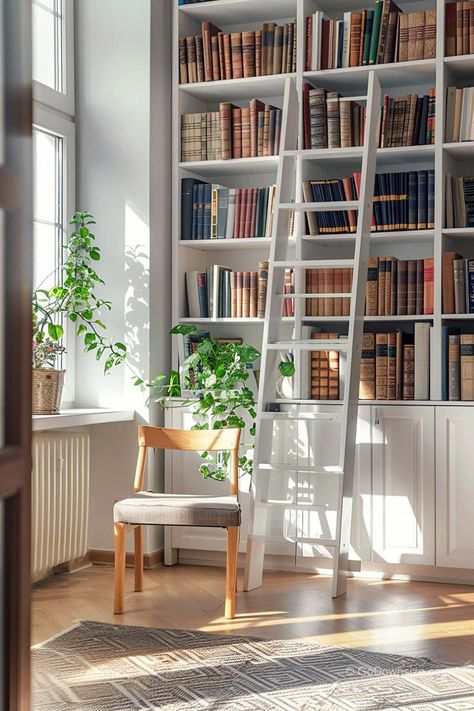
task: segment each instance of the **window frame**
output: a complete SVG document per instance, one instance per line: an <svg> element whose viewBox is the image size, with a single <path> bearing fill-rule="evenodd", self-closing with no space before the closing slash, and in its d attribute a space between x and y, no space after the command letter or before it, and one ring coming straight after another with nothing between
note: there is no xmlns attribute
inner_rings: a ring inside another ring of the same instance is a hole
<svg viewBox="0 0 474 711"><path fill-rule="evenodd" d="M63 206L62 223L64 227L64 234L66 238L70 215L75 211L76 191L75 152L75 124L72 119L60 115L50 108L34 102L33 107L33 128L61 137L63 141L63 161L64 165L63 178ZM72 407L75 400L75 329L73 324L68 321L64 325L66 332L67 356L67 375L63 390L62 407Z"/></svg>
<svg viewBox="0 0 474 711"><path fill-rule="evenodd" d="M75 112L75 103L74 40L74 0L62 0L64 12L62 26L62 45L65 50L62 56L63 63L62 70L62 75L64 79L65 88L65 92L58 91L36 80L33 80L33 100L55 109L69 116L74 116Z"/></svg>

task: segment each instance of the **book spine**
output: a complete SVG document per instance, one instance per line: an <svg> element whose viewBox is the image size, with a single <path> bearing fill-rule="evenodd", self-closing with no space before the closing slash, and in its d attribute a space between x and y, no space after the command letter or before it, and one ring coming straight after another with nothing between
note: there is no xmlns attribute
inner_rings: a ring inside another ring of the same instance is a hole
<svg viewBox="0 0 474 711"><path fill-rule="evenodd" d="M396 400L396 354L397 334L392 332L387 334L387 400Z"/></svg>
<svg viewBox="0 0 474 711"><path fill-rule="evenodd" d="M466 312L465 305L465 291L464 268L464 259L455 259L453 263L454 289L454 294L455 314L462 314Z"/></svg>
<svg viewBox="0 0 474 711"><path fill-rule="evenodd" d="M460 335L454 334L448 336L448 361L447 365L448 373L448 401L459 401L461 398L461 370L460 347Z"/></svg>
<svg viewBox="0 0 474 711"><path fill-rule="evenodd" d="M265 316L266 301L268 277L268 261L263 260L258 262L258 286L257 309L257 318L264 318Z"/></svg>
<svg viewBox="0 0 474 711"><path fill-rule="evenodd" d="M461 334L460 339L460 359L461 401L467 401L474 400L474 334Z"/></svg>
<svg viewBox="0 0 474 711"><path fill-rule="evenodd" d="M242 50L243 72L244 78L253 77L255 76L255 32L250 31L242 32Z"/></svg>
<svg viewBox="0 0 474 711"><path fill-rule="evenodd" d="M258 272L249 272L250 290L250 298L249 313L251 319L257 317L258 299Z"/></svg>
<svg viewBox="0 0 474 711"><path fill-rule="evenodd" d="M242 109L238 107L232 107L232 120L231 129L232 131L231 136L232 140L231 149L233 158L237 159L242 157ZM221 127L221 141L222 139L222 125ZM224 160L224 155L221 156Z"/></svg>
<svg viewBox="0 0 474 711"><path fill-rule="evenodd" d="M416 290L417 268L417 264L416 260L408 260L407 277L407 315L416 315Z"/></svg>
<svg viewBox="0 0 474 711"><path fill-rule="evenodd" d="M219 108L220 134L221 150L221 157L224 161L232 158L232 105L229 103L220 103Z"/></svg>
<svg viewBox="0 0 474 711"><path fill-rule="evenodd" d="M375 336L375 370L376 374L375 391L376 400L387 400L387 384L388 366L387 362L388 352L388 333L377 333Z"/></svg>
<svg viewBox="0 0 474 711"><path fill-rule="evenodd" d="M242 45L242 37L241 33L231 33L230 38L231 49L232 63L232 78L235 79L243 78L243 68Z"/></svg>
<svg viewBox="0 0 474 711"><path fill-rule="evenodd" d="M372 333L363 333L361 357L360 375L359 398L363 400L375 400L376 395L375 390L375 335Z"/></svg>
<svg viewBox="0 0 474 711"><path fill-rule="evenodd" d="M404 344L403 349L403 376L402 399L405 400L414 400L414 344Z"/></svg>
<svg viewBox="0 0 474 711"><path fill-rule="evenodd" d="M429 400L430 396L430 323L415 323L414 336L414 355L415 359L414 368L414 400Z"/></svg>
<svg viewBox="0 0 474 711"><path fill-rule="evenodd" d="M181 84L188 84L188 61L186 47L186 38L179 38L179 59L180 81Z"/></svg>
<svg viewBox="0 0 474 711"><path fill-rule="evenodd" d="M432 315L434 311L434 258L426 258L424 261L424 315Z"/></svg>

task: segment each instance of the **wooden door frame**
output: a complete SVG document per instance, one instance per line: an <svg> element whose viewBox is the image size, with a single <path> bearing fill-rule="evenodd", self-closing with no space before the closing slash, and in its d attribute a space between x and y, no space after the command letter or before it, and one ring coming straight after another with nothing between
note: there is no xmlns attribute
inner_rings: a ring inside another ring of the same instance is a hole
<svg viewBox="0 0 474 711"><path fill-rule="evenodd" d="M4 445L0 452L0 496L4 501L5 547L4 552L4 586L5 653L4 668L5 696L3 707L13 711L27 711L30 706L30 565L31 411L31 347L32 235L32 139L31 24L31 0L2 0L3 20L3 63L5 142L5 158L0 177L0 207L4 209L5 261L4 285L5 295L4 343L13 345L5 348L5 422Z"/></svg>

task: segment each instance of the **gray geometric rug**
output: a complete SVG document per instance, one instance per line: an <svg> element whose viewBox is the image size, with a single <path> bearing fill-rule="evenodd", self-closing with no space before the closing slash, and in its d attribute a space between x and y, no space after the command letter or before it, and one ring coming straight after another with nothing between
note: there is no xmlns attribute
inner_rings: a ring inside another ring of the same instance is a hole
<svg viewBox="0 0 474 711"><path fill-rule="evenodd" d="M164 709L168 711L198 710L259 711L278 709L305 711L369 711L373 709L419 711L466 711L474 709L474 667L448 667L425 658L419 659L288 640L271 641L241 636L216 635L200 632L115 625L86 621L33 649L33 711L116 711Z"/></svg>

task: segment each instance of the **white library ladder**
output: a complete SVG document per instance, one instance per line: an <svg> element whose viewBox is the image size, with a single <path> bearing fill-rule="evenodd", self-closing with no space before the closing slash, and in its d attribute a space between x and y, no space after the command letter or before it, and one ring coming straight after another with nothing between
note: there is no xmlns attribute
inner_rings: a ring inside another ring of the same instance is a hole
<svg viewBox="0 0 474 711"><path fill-rule="evenodd" d="M267 300L263 339L249 527L244 588L250 590L261 585L266 541L275 540L268 533L267 519L271 508L308 509L308 504L270 498L271 479L286 473L305 474L331 477L337 490L334 533L330 536L311 538L281 535L283 539L296 543L303 542L328 547L333 553L333 598L346 592L349 557L360 366L364 320L365 294L369 250L380 106L380 86L374 72L368 74L367 97L355 97L366 100L367 109L364 145L362 151L359 195L357 201L308 203L303 201L302 180L306 176L307 160L317 152L296 150L298 138L298 96L293 79L286 79L283 109L282 134L278 167L273 231L269 259ZM329 296L325 294L308 294L305 285L305 269L353 268L352 287L350 294L331 294L329 298L346 296L350 298L350 311L347 334L337 339L332 338L313 340L305 338L304 316L307 299ZM338 464L331 466L291 465L273 462L274 423L279 420L312 420L312 427L335 425L340 433ZM305 259L301 241L305 226L305 211L358 210L353 259ZM345 356L345 381L342 401L325 412L323 407L314 406L302 397L303 379L309 382L308 361L311 351L336 351ZM291 398L283 400L287 411L281 411L276 401L278 366L282 352L291 353L295 362L294 391ZM283 298L286 269L293 269L295 278L294 299L294 327L292 340L281 340ZM295 256L290 258L288 221L290 212L294 212ZM324 510L327 505L311 502L311 510ZM327 149L327 159L331 159L331 150Z"/></svg>

